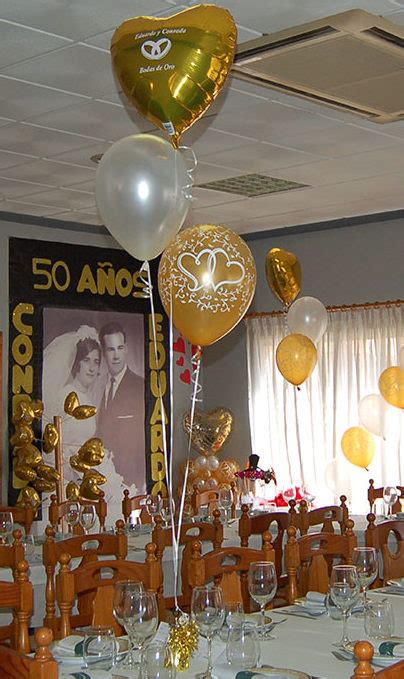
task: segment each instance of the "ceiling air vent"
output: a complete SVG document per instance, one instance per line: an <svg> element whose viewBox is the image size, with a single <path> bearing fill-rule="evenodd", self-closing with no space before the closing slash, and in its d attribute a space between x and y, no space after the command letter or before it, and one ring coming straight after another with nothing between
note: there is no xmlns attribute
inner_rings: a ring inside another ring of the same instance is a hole
<svg viewBox="0 0 404 679"><path fill-rule="evenodd" d="M198 188L202 188L241 195L248 197L252 197L299 188L305 187L306 185L287 180L272 177L259 174L254 173L245 175L214 181L196 185Z"/></svg>
<svg viewBox="0 0 404 679"><path fill-rule="evenodd" d="M232 70L236 77L264 86L309 99L315 102L352 112L382 124L404 118L404 28L365 11L352 10L240 44Z"/></svg>

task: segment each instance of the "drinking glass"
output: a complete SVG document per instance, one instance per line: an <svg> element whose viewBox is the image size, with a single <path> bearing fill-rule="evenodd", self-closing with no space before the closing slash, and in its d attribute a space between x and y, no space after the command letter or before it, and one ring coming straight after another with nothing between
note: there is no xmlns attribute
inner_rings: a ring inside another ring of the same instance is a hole
<svg viewBox="0 0 404 679"><path fill-rule="evenodd" d="M95 524L96 516L95 507L92 505L82 505L80 509L79 521L81 525L84 530L85 534L88 534L90 530Z"/></svg>
<svg viewBox="0 0 404 679"><path fill-rule="evenodd" d="M224 625L220 632L220 637L223 641L227 641L228 637L229 630L234 627L239 626L244 622L245 618L243 607L242 603L238 602L231 602L229 603L225 603L225 616Z"/></svg>
<svg viewBox="0 0 404 679"><path fill-rule="evenodd" d="M138 650L140 656L147 641L151 640L157 630L158 624L158 613L157 602L155 593L142 591L138 592L133 591L126 593L124 600L123 613L123 622L125 629L128 633L131 649Z"/></svg>
<svg viewBox="0 0 404 679"><path fill-rule="evenodd" d="M365 611L365 632L370 638L383 639L389 638L393 635L394 629L394 619L392 606L390 601L385 599L378 601L369 601Z"/></svg>
<svg viewBox="0 0 404 679"><path fill-rule="evenodd" d="M14 526L14 522L12 513L8 511L0 512L0 544L6 545L10 545L10 537L12 533Z"/></svg>
<svg viewBox="0 0 404 679"><path fill-rule="evenodd" d="M366 609L367 601L367 595L366 590L376 579L378 571L378 566L376 550L372 547L358 547L353 549L353 555L352 562L354 566L356 566L361 590L363 594L363 605Z"/></svg>
<svg viewBox="0 0 404 679"><path fill-rule="evenodd" d="M244 669L257 667L260 659L260 643L256 628L248 623L243 623L239 626L235 626L229 630L228 638L226 648L226 653L227 659L230 664Z"/></svg>
<svg viewBox="0 0 404 679"><path fill-rule="evenodd" d="M253 600L259 604L261 613L261 624L259 629L260 635L265 636L265 606L274 598L277 587L277 578L274 564L271 562L251 562L248 573L248 585L249 593Z"/></svg>
<svg viewBox="0 0 404 679"><path fill-rule="evenodd" d="M73 533L73 527L79 523L80 515L80 508L78 503L72 502L69 506L68 510L65 516L68 525L69 533Z"/></svg>
<svg viewBox="0 0 404 679"><path fill-rule="evenodd" d="M198 675L199 679L212 679L212 638L215 632L219 630L223 625L225 614L222 589L219 587L195 587L192 592L191 605L191 616L199 628L199 632L207 637L208 651L208 665L205 673Z"/></svg>
<svg viewBox="0 0 404 679"><path fill-rule="evenodd" d="M143 592L143 583L134 581L126 580L127 581L116 582L114 586L113 609L114 616L118 622L123 627L125 627L124 616L124 609L126 597L138 593ZM135 663L133 656L132 648L131 648L123 664L126 667L132 667Z"/></svg>
<svg viewBox="0 0 404 679"><path fill-rule="evenodd" d="M141 658L141 665L142 669L141 674L142 679L175 679L176 674L175 663L173 662L172 655L169 648L161 642L151 642L143 651Z"/></svg>
<svg viewBox="0 0 404 679"><path fill-rule="evenodd" d="M360 593L360 584L358 574L355 566L351 565L337 565L332 568L330 580L330 594L332 599L337 607L341 611L343 624L342 636L339 645L344 648L349 641L347 634L347 624L348 614L350 610L358 600Z"/></svg>
<svg viewBox="0 0 404 679"><path fill-rule="evenodd" d="M175 504L173 499L171 499L171 503L169 498L164 498L161 502L160 512L164 522L164 527L167 528L170 524L171 517L175 518L174 517L175 511Z"/></svg>
<svg viewBox="0 0 404 679"><path fill-rule="evenodd" d="M231 489L220 488L218 495L218 508L224 511L226 525L228 525L228 521L229 519L228 515L228 511L231 507L233 502L233 494Z"/></svg>
<svg viewBox="0 0 404 679"><path fill-rule="evenodd" d="M105 627L95 627L85 633L83 644L83 659L86 668L110 670L114 666L116 657L117 646L113 629Z"/></svg>
<svg viewBox="0 0 404 679"><path fill-rule="evenodd" d="M394 486L385 486L383 492L383 498L384 502L388 505L388 515L392 515L392 508L394 504L400 496L399 490Z"/></svg>
<svg viewBox="0 0 404 679"><path fill-rule="evenodd" d="M155 516L160 513L161 505L161 497L157 495L148 494L145 501L146 509L148 513L154 521Z"/></svg>
<svg viewBox="0 0 404 679"><path fill-rule="evenodd" d="M34 536L32 535L27 535L25 534L22 538L22 544L24 548L25 556L26 559L28 560L34 556L35 552L35 547Z"/></svg>

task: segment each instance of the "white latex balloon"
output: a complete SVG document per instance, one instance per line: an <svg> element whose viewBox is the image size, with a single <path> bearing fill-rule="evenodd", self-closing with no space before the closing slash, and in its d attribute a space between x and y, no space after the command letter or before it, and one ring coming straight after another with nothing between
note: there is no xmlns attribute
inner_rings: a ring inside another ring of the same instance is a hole
<svg viewBox="0 0 404 679"><path fill-rule="evenodd" d="M352 465L349 465L344 458L340 457L332 460L327 466L325 470L325 482L327 487L334 496L338 497L342 494L349 495L349 491L351 487L351 475Z"/></svg>
<svg viewBox="0 0 404 679"><path fill-rule="evenodd" d="M208 458L205 458L207 457L200 455L202 456L198 456L195 460L195 467L197 470L204 469L208 469Z"/></svg>
<svg viewBox="0 0 404 679"><path fill-rule="evenodd" d="M153 259L161 253L180 229L186 217L191 201L189 190L191 180L180 152L174 149L170 142L151 134L141 134L126 137L115 143L103 156L97 170L96 179L96 201L98 210L108 230L123 248L133 256L141 261Z"/></svg>
<svg viewBox="0 0 404 679"><path fill-rule="evenodd" d="M386 437L391 422L390 409L389 405L380 394L371 394L361 399L358 406L360 423L369 431L377 436Z"/></svg>
<svg viewBox="0 0 404 679"><path fill-rule="evenodd" d="M207 467L210 471L214 471L218 469L220 463L218 458L214 455L210 455L207 459Z"/></svg>
<svg viewBox="0 0 404 679"><path fill-rule="evenodd" d="M292 333L297 333L302 334L308 337L315 343L319 341L325 332L327 325L327 311L324 305L317 299L313 297L308 296L297 299L291 306L287 314L287 323Z"/></svg>
<svg viewBox="0 0 404 679"><path fill-rule="evenodd" d="M217 488L218 484L217 480L215 478L211 478L207 480L206 484L206 488L214 490L213 489Z"/></svg>
<svg viewBox="0 0 404 679"><path fill-rule="evenodd" d="M404 370L404 345L400 347L399 352L399 367Z"/></svg>

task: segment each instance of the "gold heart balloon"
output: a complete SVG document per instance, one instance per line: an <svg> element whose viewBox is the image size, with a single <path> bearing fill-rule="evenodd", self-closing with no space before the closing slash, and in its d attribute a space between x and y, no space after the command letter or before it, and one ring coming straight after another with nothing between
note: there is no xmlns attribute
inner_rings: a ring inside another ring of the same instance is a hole
<svg viewBox="0 0 404 679"><path fill-rule="evenodd" d="M111 52L113 67L125 94L143 116L169 134L173 144L177 148L181 134L198 120L213 102L222 88L232 65L237 39L237 30L231 14L225 9L211 5L198 5L167 18L143 16L128 19L119 26L112 37Z"/></svg>
<svg viewBox="0 0 404 679"><path fill-rule="evenodd" d="M66 487L66 499L74 501L79 499L79 488L77 484L73 481L68 482L68 483Z"/></svg>
<svg viewBox="0 0 404 679"><path fill-rule="evenodd" d="M295 255L280 248L273 248L266 254L265 270L267 281L271 289L278 299L288 306L295 300L299 293L301 288L301 269L299 261Z"/></svg>
<svg viewBox="0 0 404 679"><path fill-rule="evenodd" d="M28 425L31 425L35 417L34 411L31 405L31 402L23 400L16 404L13 415L12 420L12 424L24 423Z"/></svg>
<svg viewBox="0 0 404 679"><path fill-rule="evenodd" d="M35 489L40 492L50 492L55 490L56 486L56 484L52 481L45 479L39 478L38 477L34 483Z"/></svg>
<svg viewBox="0 0 404 679"><path fill-rule="evenodd" d="M49 453L53 451L59 440L59 435L58 431L54 425L49 422L44 429L43 440L43 444L42 448L45 453Z"/></svg>
<svg viewBox="0 0 404 679"><path fill-rule="evenodd" d="M77 456L79 460L87 465L94 466L99 465L102 461L104 457L104 453L102 441L100 438L94 437L85 442L81 447L78 452Z"/></svg>
<svg viewBox="0 0 404 679"><path fill-rule="evenodd" d="M49 465L45 464L40 464L37 469L38 477L42 479L46 480L50 482L55 482L60 479L60 475L58 471Z"/></svg>
<svg viewBox="0 0 404 679"><path fill-rule="evenodd" d="M91 469L91 465L86 463L76 454L71 456L69 460L70 464L71 467L75 470L81 472L85 472Z"/></svg>
<svg viewBox="0 0 404 679"><path fill-rule="evenodd" d="M96 406L88 405L80 405L74 408L71 414L75 419L80 420L88 419L92 417L96 414L97 410Z"/></svg>
<svg viewBox="0 0 404 679"><path fill-rule="evenodd" d="M80 404L79 405L79 400L77 394L74 392L70 392L66 397L64 403L64 410L66 414L72 415L74 411Z"/></svg>
<svg viewBox="0 0 404 679"><path fill-rule="evenodd" d="M32 428L26 424L20 423L15 425L15 430L10 438L10 442L12 446L21 446L25 444L31 444L34 439L34 434Z"/></svg>
<svg viewBox="0 0 404 679"><path fill-rule="evenodd" d="M34 488L27 486L20 491L16 504L16 506L24 508L30 505L37 509L41 502L38 492Z"/></svg>
<svg viewBox="0 0 404 679"><path fill-rule="evenodd" d="M191 437L192 446L199 454L207 456L216 454L222 447L231 433L234 419L232 413L224 408L221 407L207 413L199 409L195 409ZM183 418L183 429L188 435L191 430L191 412L186 412Z"/></svg>

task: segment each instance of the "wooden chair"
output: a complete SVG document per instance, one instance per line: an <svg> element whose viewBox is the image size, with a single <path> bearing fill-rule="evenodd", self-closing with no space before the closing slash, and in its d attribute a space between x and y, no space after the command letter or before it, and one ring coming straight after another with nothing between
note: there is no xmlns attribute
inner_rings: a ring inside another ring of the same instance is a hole
<svg viewBox="0 0 404 679"><path fill-rule="evenodd" d="M305 535L299 538L296 537L297 531L296 527L291 526L287 529L288 539L285 549L285 564L288 577L287 598L289 604L293 604L296 598L304 595L310 590L327 593L332 565L336 562L348 564L352 563L352 553L357 544L357 539L353 532L354 522L349 518L346 523L344 535L337 535L333 533L316 533Z"/></svg>
<svg viewBox="0 0 404 679"><path fill-rule="evenodd" d="M13 612L13 620L11 624L0 627L0 640L1 642L10 640L11 647L21 653L29 653L30 649L28 628L33 608L33 589L28 577L29 567L28 562L22 559L17 566L14 582L0 582L0 604L2 608L10 608Z"/></svg>
<svg viewBox="0 0 404 679"><path fill-rule="evenodd" d="M191 549L192 543L196 540L211 542L213 550L221 548L223 540L223 528L220 511L216 509L213 512L213 523L206 522L186 523L182 525L179 538L179 544L184 546L181 558L181 594L178 600L179 606L185 608L189 607L192 590L188 581L188 570L191 557ZM161 516L155 516L155 525L152 535L152 542L157 546L156 553L157 558L162 559L165 547L172 546L172 533L171 529L163 529L162 525L163 521ZM172 608L174 604L173 597L165 597L165 604L167 609Z"/></svg>
<svg viewBox="0 0 404 679"><path fill-rule="evenodd" d="M10 545L6 545L0 544L0 567L10 568L12 570L14 578L15 579L17 572L17 566L25 557L25 553L22 541L22 533L20 529L15 529L12 534L13 538L13 543Z"/></svg>
<svg viewBox="0 0 404 679"><path fill-rule="evenodd" d="M163 575L161 562L155 555L156 545L149 543L145 549L146 556L145 563L120 560L108 560L85 563L71 571L70 566L71 556L66 553L60 556L60 570L56 577L56 585L57 599L61 616L57 621L60 638L68 636L74 628L88 625L112 627L120 633L120 629L113 616L112 606L115 583L127 579L142 582L146 590L157 594L160 620L165 620L165 610L163 594ZM82 614L72 615L72 608L75 601L80 595L95 592L92 610Z"/></svg>
<svg viewBox="0 0 404 679"><path fill-rule="evenodd" d="M249 539L251 535L260 535L269 530L272 524L276 523L277 527L277 535L273 542L273 546L275 553L275 562L278 581L280 580L282 572L283 548L283 543L285 532L290 524L290 514L283 512L274 512L262 513L255 516L250 516L248 505L243 504L241 508L242 513L239 522L239 529L240 543L242 547L248 547L249 543Z"/></svg>
<svg viewBox="0 0 404 679"><path fill-rule="evenodd" d="M148 524L152 523L152 517L147 511L145 504L145 501L148 495L139 495L129 498L129 490L125 489L124 492L124 497L122 501L122 511L124 518L125 524L128 522L132 511L137 511L139 516L141 524Z"/></svg>
<svg viewBox="0 0 404 679"><path fill-rule="evenodd" d="M375 501L378 499L383 499L384 487L374 488L374 480L370 479L369 483L368 494L368 499L371 513L376 513L375 508ZM392 513L396 513L401 511L401 507L400 498L404 500L404 486L396 485L396 487L400 493L400 496L397 500L392 507Z"/></svg>
<svg viewBox="0 0 404 679"><path fill-rule="evenodd" d="M262 537L262 549L258 550L242 547L230 547L217 549L202 555L202 545L200 541L193 541L191 549L191 559L189 565L188 575L190 587L203 586L211 582L222 587L225 602L243 602L244 610L248 613L251 608L248 587L248 572L250 564L257 561L275 561L275 553L271 541L271 534L266 530Z"/></svg>
<svg viewBox="0 0 404 679"><path fill-rule="evenodd" d="M46 628L40 628L35 631L36 652L34 657L30 657L23 655L8 647L0 646L0 676L4 679L58 679L58 663L54 660L49 648L52 641L52 631Z"/></svg>
<svg viewBox="0 0 404 679"><path fill-rule="evenodd" d="M29 502L25 502L24 507L6 506L0 506L0 512L9 512L12 514L14 523L21 525L24 529L26 535L29 535L31 530L32 525L35 515L35 509Z"/></svg>
<svg viewBox="0 0 404 679"><path fill-rule="evenodd" d="M195 483L193 486L193 492L191 496L191 504L193 512L195 516L199 514L201 508L207 506L208 510L208 514L211 515L214 510L218 508L218 502L219 494L218 490L212 490L200 491Z"/></svg>
<svg viewBox="0 0 404 679"><path fill-rule="evenodd" d="M334 523L338 524L341 536L344 532L345 523L349 516L348 509L346 505L347 497L341 494L340 498L341 502L340 506L326 506L309 511L307 501L303 499L300 501L298 511L296 511L296 501L292 499L289 503L290 508L289 512L291 525L296 527L301 535L306 535L311 527L320 526L319 532L335 532L334 527Z"/></svg>
<svg viewBox="0 0 404 679"><path fill-rule="evenodd" d="M355 657L358 663L353 674L350 679L402 679L404 676L404 660L398 662L375 673L371 664L374 652L374 649L371 643L366 641L357 641L354 647L354 651Z"/></svg>
<svg viewBox="0 0 404 679"><path fill-rule="evenodd" d="M107 513L107 504L103 496L98 501L93 501L80 498L77 501L73 500L67 500L58 504L56 495L52 494L50 498L51 502L48 509L48 514L49 522L56 531L58 526L69 510L71 504L76 503L80 504L81 506L86 505L90 505L94 506L100 525L100 532L105 531L105 524ZM78 530L73 532L84 533L78 525Z"/></svg>
<svg viewBox="0 0 404 679"><path fill-rule="evenodd" d="M63 553L69 553L72 558L81 558L80 565L97 560L99 556L105 556L114 557L118 560L125 560L128 551L127 542L123 520L117 520L116 525L116 535L105 533L76 536L60 541L55 541L55 530L49 525L45 530L46 538L43 548L43 562L46 572L46 587L45 591L46 607L46 613L43 624L56 632L57 624L55 613L55 601L56 597L55 580L55 570L60 558ZM83 596L79 601L79 612L82 613L91 611L93 596Z"/></svg>
<svg viewBox="0 0 404 679"><path fill-rule="evenodd" d="M397 520L384 521L376 526L376 517L373 513L367 514L368 524L365 534L365 540L366 546L373 547L378 551L381 556L383 564L383 581L385 585L389 579L399 578L404 576L404 522ZM397 548L394 552L390 550L389 543L391 534L393 535L397 544Z"/></svg>

